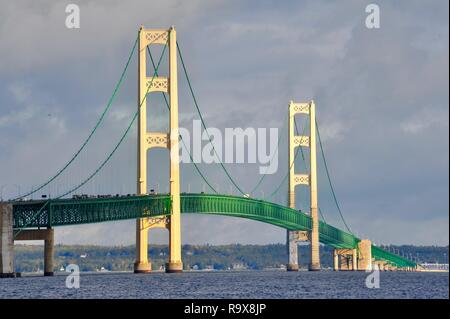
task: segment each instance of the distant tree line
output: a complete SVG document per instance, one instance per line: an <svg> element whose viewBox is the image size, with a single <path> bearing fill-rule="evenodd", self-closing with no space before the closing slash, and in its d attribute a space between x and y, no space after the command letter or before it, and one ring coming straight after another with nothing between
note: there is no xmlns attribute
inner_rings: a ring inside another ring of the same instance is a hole
<svg viewBox="0 0 450 319"><path fill-rule="evenodd" d="M229 245L183 245L182 256L185 269L202 270L209 269L213 270L252 269L257 270L271 268L280 268L285 265L287 258L287 250L284 244L252 245L231 244ZM55 271L62 270L69 264L77 264L81 271L132 271L135 255L135 246L117 246L111 247L87 245L55 245ZM429 262L448 263L448 253L449 247L427 246L391 246L386 248L420 262ZM43 246L33 245L15 245L15 266L17 272L38 272L43 270ZM161 269L168 258L168 245L149 245L149 257L152 263L153 269ZM332 248L321 246L321 263L324 268L332 267ZM310 251L308 245L299 245L299 263L301 267L306 268L308 263Z"/></svg>

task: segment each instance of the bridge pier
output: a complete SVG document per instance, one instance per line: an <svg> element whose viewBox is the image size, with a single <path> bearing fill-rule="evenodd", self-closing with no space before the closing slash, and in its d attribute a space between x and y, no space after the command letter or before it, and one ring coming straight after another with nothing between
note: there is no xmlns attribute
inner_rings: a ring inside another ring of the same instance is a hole
<svg viewBox="0 0 450 319"><path fill-rule="evenodd" d="M305 231L300 231L298 230L294 231L288 230L287 233L287 244L288 250L289 262L287 266L287 271L297 271L299 270L298 259L298 243L301 242L309 241L310 236L309 232Z"/></svg>
<svg viewBox="0 0 450 319"><path fill-rule="evenodd" d="M360 270L372 270L373 260L372 262L371 244L371 240L361 240L358 244L357 249L333 249L333 269L336 271L341 270L346 271L351 270L355 271ZM384 262L377 262L384 269Z"/></svg>
<svg viewBox="0 0 450 319"><path fill-rule="evenodd" d="M357 251L358 250L354 249L352 251L352 269L353 271L357 271L358 269L358 256Z"/></svg>
<svg viewBox="0 0 450 319"><path fill-rule="evenodd" d="M293 231L287 230L287 238L288 260L288 264L286 270L289 271L297 271L299 270L298 259L298 243L295 237L296 237L296 231Z"/></svg>
<svg viewBox="0 0 450 319"><path fill-rule="evenodd" d="M4 203L0 203L0 278L11 277L15 277L16 275L14 271L14 262L13 239L13 210L11 204Z"/></svg>
<svg viewBox="0 0 450 319"><path fill-rule="evenodd" d="M12 204L0 203L0 277L15 277L19 275L14 272L14 240L44 240L44 276L53 276L54 262L54 230L50 228L46 229L42 229L22 230L14 235L13 226L13 208Z"/></svg>
<svg viewBox="0 0 450 319"><path fill-rule="evenodd" d="M145 218L141 218L136 220L136 260L134 264L134 273L147 273L151 271L151 263L148 262L148 228L144 227L146 219Z"/></svg>
<svg viewBox="0 0 450 319"><path fill-rule="evenodd" d="M30 229L22 230L15 235L14 240L20 240L24 241L33 240L44 240L44 276L54 276L54 229L49 228L47 229Z"/></svg>
<svg viewBox="0 0 450 319"><path fill-rule="evenodd" d="M342 270L352 270L354 271L358 270L358 265L357 250L355 249L335 249L333 250L334 260L334 267L333 267L335 271ZM339 266L339 262L340 260L340 264Z"/></svg>
<svg viewBox="0 0 450 319"><path fill-rule="evenodd" d="M53 276L54 274L54 230L52 229L48 229L47 232L47 237L44 241L44 276Z"/></svg>
<svg viewBox="0 0 450 319"><path fill-rule="evenodd" d="M362 270L366 271L367 270L371 271L372 269L372 248L371 250L372 245L371 241L367 239L362 239L358 244L359 257L358 260L358 270Z"/></svg>
<svg viewBox="0 0 450 319"><path fill-rule="evenodd" d="M335 271L339 271L339 256L336 249L333 249L333 270Z"/></svg>

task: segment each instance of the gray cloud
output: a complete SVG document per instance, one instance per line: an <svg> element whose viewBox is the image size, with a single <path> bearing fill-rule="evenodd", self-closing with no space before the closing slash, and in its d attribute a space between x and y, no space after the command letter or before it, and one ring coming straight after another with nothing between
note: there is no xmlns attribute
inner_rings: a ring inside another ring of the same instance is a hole
<svg viewBox="0 0 450 319"><path fill-rule="evenodd" d="M448 141L448 3L441 1L377 1L381 9L381 29L369 30L364 27L366 2L348 0L339 2L311 1L248 1L169 1L154 3L147 1L110 1L106 2L78 1L81 11L81 29L69 30L64 27L66 2L0 1L0 186L6 184L4 195L15 196L19 184L23 191L37 185L63 165L87 135L106 102L125 62L139 26L160 27L176 25L180 44L208 125L216 127L284 127L288 100L316 99L319 122L329 165L343 210L353 230L380 243L448 244L448 160L449 156ZM90 173L112 148L126 126L136 107L136 63L134 59L117 101L86 153L53 187L45 191L56 195ZM188 216L184 219L183 236L185 243L222 243L231 242L258 243L284 241L284 230L250 221L220 217ZM96 181L81 189L87 192L135 192L135 129ZM57 229L58 240L67 243L84 241L105 244L134 243L134 223L127 221ZM150 186L165 192L168 173L167 152L158 150L149 153ZM269 195L283 177L287 168L286 139L280 145L279 171L265 180L256 196ZM251 189L259 178L257 165L226 165L244 189ZM319 201L328 221L343 227L332 203L321 163ZM196 116L183 76L180 72L180 105L182 125L188 127ZM218 165L199 165L222 192L230 192L230 184ZM150 121L154 129L166 126L165 110L160 97L152 97ZM199 192L203 187L192 166L182 164L183 188ZM152 238L157 242L165 242L166 236L158 231ZM306 190L301 189L297 199L305 207ZM285 186L276 200L286 202Z"/></svg>

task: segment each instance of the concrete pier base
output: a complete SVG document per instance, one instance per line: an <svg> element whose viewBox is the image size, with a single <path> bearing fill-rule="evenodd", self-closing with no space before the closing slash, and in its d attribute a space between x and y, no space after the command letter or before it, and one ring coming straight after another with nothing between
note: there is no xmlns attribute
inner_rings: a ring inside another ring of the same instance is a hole
<svg viewBox="0 0 450 319"><path fill-rule="evenodd" d="M150 262L135 262L134 265L134 273L148 273L152 271L152 267Z"/></svg>
<svg viewBox="0 0 450 319"><path fill-rule="evenodd" d="M182 262L169 262L165 264L166 272L167 273L181 273L183 270L183 266Z"/></svg>
<svg viewBox="0 0 450 319"><path fill-rule="evenodd" d="M4 203L0 203L0 278L11 277L16 277L16 274L14 272L14 262L13 239L13 209L11 204Z"/></svg>
<svg viewBox="0 0 450 319"><path fill-rule="evenodd" d="M310 263L309 266L308 270L311 271L319 271L321 270L321 266L320 263Z"/></svg>
<svg viewBox="0 0 450 319"><path fill-rule="evenodd" d="M287 271L298 271L299 269L299 265L297 264L288 264L286 268Z"/></svg>

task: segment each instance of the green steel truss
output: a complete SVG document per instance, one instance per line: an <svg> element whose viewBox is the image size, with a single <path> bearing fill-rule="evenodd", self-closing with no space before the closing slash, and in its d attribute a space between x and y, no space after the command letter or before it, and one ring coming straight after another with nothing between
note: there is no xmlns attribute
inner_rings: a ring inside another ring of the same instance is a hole
<svg viewBox="0 0 450 319"><path fill-rule="evenodd" d="M13 225L14 229L49 227L95 223L138 218L143 217L156 217L170 214L170 196L166 194L160 195L136 196L84 199L69 199L51 200L45 205L46 201L13 202ZM238 217L250 219L274 225L291 230L311 230L311 218L303 212L266 201L242 197L223 195L201 194L181 194L181 212ZM335 248L355 248L361 239L321 221L319 227L319 234L320 242ZM398 267L414 267L416 264L397 255L388 252L372 245L372 256L378 260L383 260Z"/></svg>

